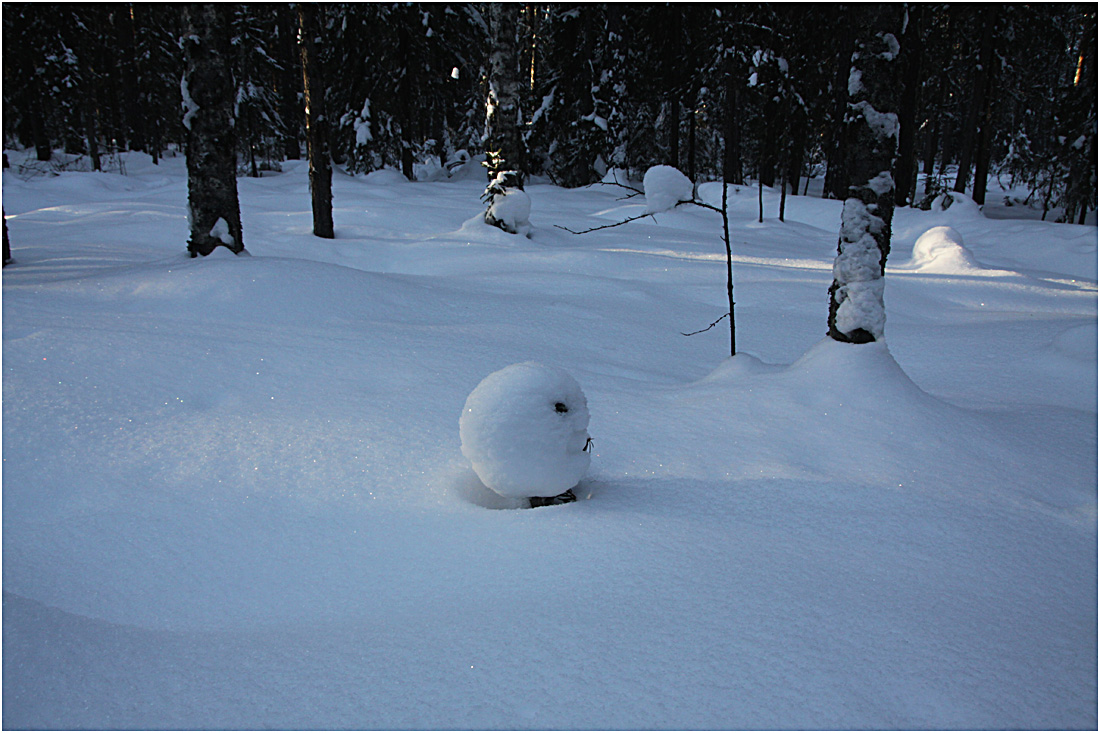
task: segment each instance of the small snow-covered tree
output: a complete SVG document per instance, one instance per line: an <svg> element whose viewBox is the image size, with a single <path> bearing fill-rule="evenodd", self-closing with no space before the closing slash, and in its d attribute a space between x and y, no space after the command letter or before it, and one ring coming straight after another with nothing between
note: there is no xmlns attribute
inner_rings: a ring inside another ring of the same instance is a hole
<svg viewBox="0 0 1100 733"><path fill-rule="evenodd" d="M235 93L229 50L229 33L232 6L216 4L187 4L185 14L185 31L182 41L186 62L186 69L181 86L184 107L183 124L188 132L187 158L188 180L188 201L191 232L188 249L192 257L210 254L217 246L225 246L237 254L244 250L236 178L234 101Z"/></svg>
<svg viewBox="0 0 1100 733"><path fill-rule="evenodd" d="M894 183L892 174L898 139L896 62L900 49L894 30L900 29L898 8L890 5L868 4L854 9L862 21L849 75L847 171L851 185L843 207L838 252L834 263L828 319L829 337L841 342L866 343L882 339L885 322L883 296L885 265L890 246L891 226L894 204Z"/></svg>

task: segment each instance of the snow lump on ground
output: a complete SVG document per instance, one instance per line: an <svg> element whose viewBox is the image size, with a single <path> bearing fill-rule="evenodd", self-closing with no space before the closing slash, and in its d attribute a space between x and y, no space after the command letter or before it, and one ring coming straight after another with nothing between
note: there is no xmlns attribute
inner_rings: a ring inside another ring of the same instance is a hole
<svg viewBox="0 0 1100 733"><path fill-rule="evenodd" d="M589 414L585 397L577 381L563 370L530 362L510 366L488 375L467 398L460 420L461 449L484 484L500 495L511 498L555 496L576 486L588 469L591 458L587 452Z"/></svg>

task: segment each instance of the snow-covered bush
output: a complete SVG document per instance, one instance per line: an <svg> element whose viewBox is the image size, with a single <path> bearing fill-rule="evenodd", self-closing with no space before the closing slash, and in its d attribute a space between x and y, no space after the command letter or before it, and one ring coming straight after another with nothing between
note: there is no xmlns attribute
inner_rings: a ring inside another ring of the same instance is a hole
<svg viewBox="0 0 1100 733"><path fill-rule="evenodd" d="M525 362L507 367L487 376L468 396L459 422L462 454L470 461L475 472L484 484L498 494L511 498L556 496L575 487L589 468L590 457L587 451L589 414L585 397L577 381L563 370L533 362Z"/></svg>
<svg viewBox="0 0 1100 733"><path fill-rule="evenodd" d="M485 223L498 227L507 232L528 235L530 231L529 217L531 208L530 198L522 189L519 172L514 171L503 171L498 174L485 190L483 200L490 205L485 215Z"/></svg>
<svg viewBox="0 0 1100 733"><path fill-rule="evenodd" d="M690 201L693 197L693 184L685 175L675 168L667 165L658 165L648 169L643 180L643 187L646 198L646 213L651 214L669 210L682 201Z"/></svg>

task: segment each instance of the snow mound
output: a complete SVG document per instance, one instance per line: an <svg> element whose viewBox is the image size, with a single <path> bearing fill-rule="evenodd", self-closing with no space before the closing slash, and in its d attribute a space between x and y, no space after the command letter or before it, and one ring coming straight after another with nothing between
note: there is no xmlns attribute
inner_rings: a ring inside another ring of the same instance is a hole
<svg viewBox="0 0 1100 733"><path fill-rule="evenodd" d="M475 472L486 486L502 496L512 498L554 496L575 487L588 470L591 458L587 452L589 414L585 397L577 381L563 370L533 362L525 362L507 367L487 376L468 396L459 423L462 453L470 461Z"/></svg>
<svg viewBox="0 0 1100 733"><path fill-rule="evenodd" d="M937 226L931 228L918 237L913 247L911 260L907 268L923 272L943 274L964 274L985 269L974 258L972 254L964 245L962 235L950 226Z"/></svg>
<svg viewBox="0 0 1100 733"><path fill-rule="evenodd" d="M368 173L363 180L367 183L380 186L386 186L407 183L409 182L402 173L396 170L388 168L384 168Z"/></svg>
<svg viewBox="0 0 1100 733"><path fill-rule="evenodd" d="M930 211L941 214L949 214L951 219L967 219L984 218L979 205L971 198L965 194L953 191L948 191L936 197L930 207Z"/></svg>
<svg viewBox="0 0 1100 733"><path fill-rule="evenodd" d="M674 167L663 165L658 165L647 170L643 180L643 187L646 198L646 213L651 214L666 211L677 205L681 201L690 201L693 196L693 184L686 176Z"/></svg>
<svg viewBox="0 0 1100 733"><path fill-rule="evenodd" d="M522 189L508 188L502 193L494 194L487 213L487 218L499 222L506 231L526 235L530 232L531 225L529 219L531 208L531 199Z"/></svg>

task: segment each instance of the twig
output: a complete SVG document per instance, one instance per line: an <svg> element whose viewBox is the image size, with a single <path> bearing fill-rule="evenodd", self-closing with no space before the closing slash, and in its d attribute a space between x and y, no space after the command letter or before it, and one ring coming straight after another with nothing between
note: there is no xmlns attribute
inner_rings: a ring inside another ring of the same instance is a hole
<svg viewBox="0 0 1100 733"><path fill-rule="evenodd" d="M564 226L556 224L554 226L569 232L575 235L579 235L601 230L615 227L653 215L647 213L632 217L622 221L611 224L596 227L580 231L575 231Z"/></svg>
<svg viewBox="0 0 1100 733"><path fill-rule="evenodd" d="M709 330L719 323L731 314L727 312L721 316L707 327L698 331L693 332L689 333L681 333L681 335L688 337L699 334L705 332Z"/></svg>

